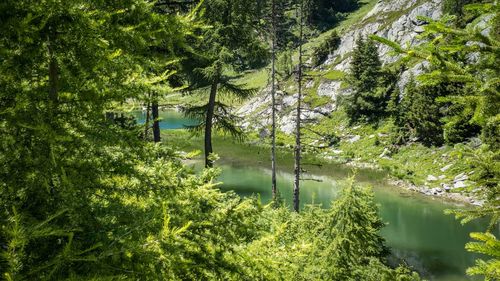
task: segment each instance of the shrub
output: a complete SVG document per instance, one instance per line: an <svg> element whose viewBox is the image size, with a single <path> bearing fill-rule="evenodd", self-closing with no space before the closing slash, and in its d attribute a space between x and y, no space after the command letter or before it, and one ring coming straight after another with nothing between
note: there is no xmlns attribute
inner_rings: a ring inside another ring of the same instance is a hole
<svg viewBox="0 0 500 281"><path fill-rule="evenodd" d="M491 117L487 122L482 131L482 139L485 144L489 145L492 150L496 150L500 149L500 115L496 115L495 117Z"/></svg>
<svg viewBox="0 0 500 281"><path fill-rule="evenodd" d="M320 43L320 45L314 48L312 58L312 65L315 67L320 65L325 62L329 55L333 53L338 47L340 45L341 39L337 32L338 31L334 31L330 34Z"/></svg>

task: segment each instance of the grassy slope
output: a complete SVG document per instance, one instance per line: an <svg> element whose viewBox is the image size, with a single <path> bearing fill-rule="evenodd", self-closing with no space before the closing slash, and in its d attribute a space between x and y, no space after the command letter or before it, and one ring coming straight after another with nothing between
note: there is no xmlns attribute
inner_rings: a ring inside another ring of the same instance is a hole
<svg viewBox="0 0 500 281"><path fill-rule="evenodd" d="M388 171L393 177L406 180L417 185L425 185L430 188L440 187L441 183L451 184L456 175L469 169L459 158L459 146L426 147L418 143L413 143L395 148L391 143L391 131L395 128L390 120L383 121L376 127L368 125L349 126L347 117L344 112L340 110L333 113L331 118L325 118L311 128L315 131L322 133L333 133L342 140L331 148L315 151L334 161L343 162L366 163ZM308 130L304 130L305 139L314 138L315 134ZM428 175L443 178L436 181L426 181ZM449 169L441 172L441 168L453 164ZM349 141L358 135L360 140L353 142ZM385 157L381 156L386 150Z"/></svg>

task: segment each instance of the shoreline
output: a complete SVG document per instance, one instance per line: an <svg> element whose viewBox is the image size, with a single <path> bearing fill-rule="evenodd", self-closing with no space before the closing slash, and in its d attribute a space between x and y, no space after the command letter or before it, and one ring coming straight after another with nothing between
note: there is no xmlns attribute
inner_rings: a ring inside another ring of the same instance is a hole
<svg viewBox="0 0 500 281"><path fill-rule="evenodd" d="M391 172L384 169L377 163L361 162L363 161L355 160L345 162L330 156L313 153L315 154L309 153L309 156L323 162L331 164L343 166L347 168L349 167L370 170L378 172L383 172L385 175L382 180L396 189L417 194L429 199L435 199L444 203L454 203L463 204L476 207L482 205L482 201L472 196L457 192L453 192L453 190L446 191L444 188L432 188L422 185L423 186L416 185L407 180L396 178ZM241 143L262 150L267 150L270 146L260 141L249 141ZM290 149L286 147L279 147L278 149L285 153L289 153ZM256 161L257 163L261 161Z"/></svg>
<svg viewBox="0 0 500 281"><path fill-rule="evenodd" d="M379 164L353 160L346 162L338 161L338 158L327 156L320 154L314 154L312 156L328 163L342 165L348 167L363 169L367 169L375 171L383 171L387 173L385 180L389 185L403 190L422 195L428 198L433 198L445 203L452 203L465 204L469 206L478 207L483 205L484 201L472 196L457 192L447 191L442 188L430 188L426 186L414 184L407 180L397 178L388 171L385 171ZM256 142L247 143L252 146L267 147L267 145ZM285 151L290 149L285 147Z"/></svg>
<svg viewBox="0 0 500 281"><path fill-rule="evenodd" d="M434 198L444 202L449 202L466 204L470 206L476 206L474 207L482 206L484 202L480 200L475 197L466 195L461 193L455 192L446 191L441 188L429 188L425 186L419 186L412 183L406 180L396 178L388 172L388 178L386 179L387 183L395 187L400 188L405 190L423 195L427 197ZM353 167L366 169L383 170L379 165L371 163L360 162L356 161L351 161L343 164L344 165ZM321 156L320 156L323 160L328 161L333 161Z"/></svg>

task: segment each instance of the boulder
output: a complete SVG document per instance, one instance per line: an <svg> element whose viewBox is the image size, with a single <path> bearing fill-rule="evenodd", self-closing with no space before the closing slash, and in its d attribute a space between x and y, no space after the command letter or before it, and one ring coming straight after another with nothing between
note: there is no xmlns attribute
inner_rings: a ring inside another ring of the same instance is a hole
<svg viewBox="0 0 500 281"><path fill-rule="evenodd" d="M379 156L379 158L389 158L389 157L391 154L390 150L388 148L384 148L384 150Z"/></svg>
<svg viewBox="0 0 500 281"><path fill-rule="evenodd" d="M449 192L450 192L451 188L451 186L447 184L442 184L442 187L444 191Z"/></svg>
<svg viewBox="0 0 500 281"><path fill-rule="evenodd" d="M445 172L453 166L453 164L449 164L445 166L440 169L441 172Z"/></svg>
<svg viewBox="0 0 500 281"><path fill-rule="evenodd" d="M459 175L455 176L454 181L455 182L461 182L465 181L469 179L468 175L467 175L464 173L460 173Z"/></svg>
<svg viewBox="0 0 500 281"><path fill-rule="evenodd" d="M354 143L360 140L361 138L361 136L360 135L356 135L352 137L348 140L348 142L353 143Z"/></svg>
<svg viewBox="0 0 500 281"><path fill-rule="evenodd" d="M439 179L433 175L428 175L426 179L428 181L436 181Z"/></svg>
<svg viewBox="0 0 500 281"><path fill-rule="evenodd" d="M466 182L460 181L456 182L455 182L453 186L453 188L464 188L468 186L464 183Z"/></svg>

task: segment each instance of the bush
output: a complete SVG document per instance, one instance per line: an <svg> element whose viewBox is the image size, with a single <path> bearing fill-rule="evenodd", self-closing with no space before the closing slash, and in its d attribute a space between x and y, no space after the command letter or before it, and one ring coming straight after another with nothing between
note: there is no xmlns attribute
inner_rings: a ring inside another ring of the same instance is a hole
<svg viewBox="0 0 500 281"><path fill-rule="evenodd" d="M319 66L320 65L325 62L329 55L333 53L339 46L341 41L341 39L337 32L338 31L333 31L332 33L328 35L328 37L321 42L320 45L314 48L312 58L312 63L313 67Z"/></svg>
<svg viewBox="0 0 500 281"><path fill-rule="evenodd" d="M485 144L489 145L492 150L499 150L500 148L500 115L496 115L495 117L491 117L486 123L482 131L482 139Z"/></svg>
<svg viewBox="0 0 500 281"><path fill-rule="evenodd" d="M440 108L435 99L442 94L439 87L431 86L417 86L412 78L406 87L404 95L397 106L395 117L395 122L399 129L398 135L403 138L416 138L425 145L441 145L443 142L443 130L441 121L442 115Z"/></svg>
<svg viewBox="0 0 500 281"><path fill-rule="evenodd" d="M473 112L467 111L463 104L451 104L447 103L444 111L444 116L442 120L444 124L443 129L443 135L444 139L448 144L452 144L464 142L471 138L479 135L481 131L481 127L477 124L474 123ZM454 95L458 96L463 93L462 88L448 84L445 94L448 95L443 99L446 100L453 99Z"/></svg>

